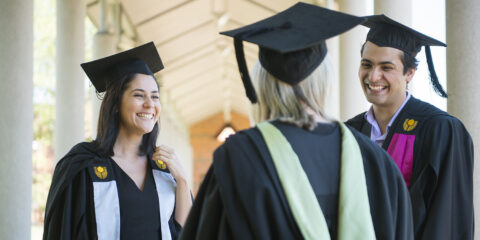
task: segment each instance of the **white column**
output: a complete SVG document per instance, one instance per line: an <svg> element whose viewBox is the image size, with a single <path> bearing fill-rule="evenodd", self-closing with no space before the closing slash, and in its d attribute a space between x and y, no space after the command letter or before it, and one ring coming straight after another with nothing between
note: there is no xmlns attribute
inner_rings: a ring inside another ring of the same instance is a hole
<svg viewBox="0 0 480 240"><path fill-rule="evenodd" d="M120 34L120 20L119 16L120 12L118 3L109 4L107 0L100 0L99 24L97 33L95 34L93 44L93 58L97 59L109 56L115 54L117 51L117 39L119 39L119 35L116 35L109 29L113 27L118 34ZM102 99L101 101L95 89L92 84L89 90L91 97L92 110L91 125L91 138L95 140L97 133L98 121L100 108Z"/></svg>
<svg viewBox="0 0 480 240"><path fill-rule="evenodd" d="M361 46L365 42L367 29L359 26L341 35L340 36L340 120L344 121L364 111L366 111L369 105L365 98L358 76L358 70L361 58L360 54ZM368 6L366 0L340 0L340 11L359 16L368 15Z"/></svg>
<svg viewBox="0 0 480 240"><path fill-rule="evenodd" d="M85 137L84 115L84 75L80 65L84 59L84 29L86 5L84 0L57 0L57 38L56 43L57 47L56 54L56 115L54 135L55 145L55 160L57 161L67 153L73 146L79 142L84 141Z"/></svg>
<svg viewBox="0 0 480 240"><path fill-rule="evenodd" d="M465 124L473 139L475 150L474 156L478 160L480 155L480 83L479 79L480 73L480 50L477 46L480 38L480 28L474 26L480 25L480 1L476 0L465 0L461 1L453 0L446 0L446 6L447 54L447 84L449 96L447 102L447 108L449 113L459 118ZM475 235L480 237L480 212L478 209L480 206L480 162L474 160L474 206L476 207L475 222L476 228Z"/></svg>
<svg viewBox="0 0 480 240"><path fill-rule="evenodd" d="M0 73L1 77L0 84L0 109L2 113L0 119L0 239L20 239L25 240L30 239L32 186L32 152L33 128L33 1L23 0L1 0L0 5Z"/></svg>
<svg viewBox="0 0 480 240"><path fill-rule="evenodd" d="M106 31L100 31L95 34L93 44L93 58L96 59L102 58L116 53L116 39L117 39L115 35ZM99 112L101 104L101 100L98 97L95 89L92 84L89 90L91 96L92 112L91 125L91 129L92 139L96 139L97 131Z"/></svg>
<svg viewBox="0 0 480 240"><path fill-rule="evenodd" d="M374 10L375 14L384 14L391 18L408 26L411 26L412 20L412 0L374 0Z"/></svg>
<svg viewBox="0 0 480 240"><path fill-rule="evenodd" d="M374 0L374 10L375 14L384 14L393 19L407 26L412 27L413 23L413 15L412 0ZM429 79L422 79L417 76L408 85L408 91L417 97L422 96L424 92L424 88L425 86L424 82ZM422 50L417 56L417 59L425 54ZM424 62L419 64L425 64L424 67L426 67L426 62ZM418 78L420 80L414 80Z"/></svg>
<svg viewBox="0 0 480 240"><path fill-rule="evenodd" d="M339 37L335 37L325 41L327 42L328 54L329 54L333 69L333 77L331 87L326 100L325 107L325 113L330 117L336 119L340 119L340 68L339 53L340 55L339 46ZM326 7L333 10L338 10L335 5L334 0L327 0L325 8Z"/></svg>

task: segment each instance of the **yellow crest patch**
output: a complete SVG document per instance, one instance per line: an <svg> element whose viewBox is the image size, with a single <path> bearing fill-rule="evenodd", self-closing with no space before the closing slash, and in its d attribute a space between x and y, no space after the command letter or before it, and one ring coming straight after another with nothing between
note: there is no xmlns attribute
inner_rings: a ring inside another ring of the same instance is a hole
<svg viewBox="0 0 480 240"><path fill-rule="evenodd" d="M108 174L107 169L106 167L98 166L93 168L95 169L94 170L97 177L103 180L104 179L106 178Z"/></svg>
<svg viewBox="0 0 480 240"><path fill-rule="evenodd" d="M418 122L413 119L405 119L404 123L403 124L403 129L408 132L409 131L411 131L417 126Z"/></svg>
<svg viewBox="0 0 480 240"><path fill-rule="evenodd" d="M163 170L167 169L166 168L166 164L161 160L156 160L155 162L158 167Z"/></svg>

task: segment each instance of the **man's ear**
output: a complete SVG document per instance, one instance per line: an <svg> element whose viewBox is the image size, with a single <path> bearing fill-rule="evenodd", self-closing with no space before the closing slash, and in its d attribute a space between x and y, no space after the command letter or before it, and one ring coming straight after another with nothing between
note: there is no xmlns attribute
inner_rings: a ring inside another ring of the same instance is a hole
<svg viewBox="0 0 480 240"><path fill-rule="evenodd" d="M408 69L406 73L405 73L407 84L412 80L416 72L416 68L412 68Z"/></svg>

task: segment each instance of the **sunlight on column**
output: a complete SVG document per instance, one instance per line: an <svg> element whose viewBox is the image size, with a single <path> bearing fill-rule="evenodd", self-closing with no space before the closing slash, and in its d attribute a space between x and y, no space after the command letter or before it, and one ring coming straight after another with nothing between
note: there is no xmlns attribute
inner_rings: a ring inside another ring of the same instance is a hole
<svg viewBox="0 0 480 240"><path fill-rule="evenodd" d="M436 0L425 0L421 1L415 1L413 8L412 27L417 30L442 42L446 42L445 15L445 2ZM424 48L422 50L417 56L419 63L417 71L413 80L409 87L410 91L415 97L432 104L445 111L447 103L445 99L437 95L432 88L429 78L428 66L426 62ZM432 53L432 57L435 68L440 84L448 91L446 81L446 48L443 47L431 46Z"/></svg>

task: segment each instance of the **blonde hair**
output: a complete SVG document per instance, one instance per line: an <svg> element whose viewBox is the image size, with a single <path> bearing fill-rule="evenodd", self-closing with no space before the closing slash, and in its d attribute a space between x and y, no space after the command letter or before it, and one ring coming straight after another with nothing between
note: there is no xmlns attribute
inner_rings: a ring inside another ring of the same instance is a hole
<svg viewBox="0 0 480 240"><path fill-rule="evenodd" d="M319 66L305 79L295 86L292 86L281 81L266 71L258 61L253 68L250 74L258 99L258 103L252 106L252 114L254 121L259 122L269 120L279 120L292 123L299 127L311 130L316 127L316 123L312 111L329 120L331 119L325 112L325 106L331 84L333 77L332 64L328 53L325 58Z"/></svg>

